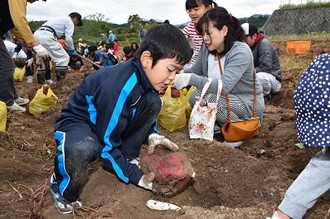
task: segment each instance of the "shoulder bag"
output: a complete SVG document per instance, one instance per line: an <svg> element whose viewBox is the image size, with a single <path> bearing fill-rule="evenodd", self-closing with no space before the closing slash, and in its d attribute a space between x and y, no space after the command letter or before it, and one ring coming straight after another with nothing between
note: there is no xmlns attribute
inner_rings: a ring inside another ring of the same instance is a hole
<svg viewBox="0 0 330 219"><path fill-rule="evenodd" d="M228 119L226 123L222 125L221 131L225 140L225 141L232 142L240 141L248 139L253 137L257 135L259 131L260 125L260 118L256 117L256 74L254 71L253 75L254 83L254 89L253 93L254 97L253 104L253 116L244 120L237 120L233 121L231 120L231 116L230 103L228 94L225 95L226 100L227 104L227 109ZM219 60L219 66L221 74L223 74L223 71L221 66L220 57Z"/></svg>

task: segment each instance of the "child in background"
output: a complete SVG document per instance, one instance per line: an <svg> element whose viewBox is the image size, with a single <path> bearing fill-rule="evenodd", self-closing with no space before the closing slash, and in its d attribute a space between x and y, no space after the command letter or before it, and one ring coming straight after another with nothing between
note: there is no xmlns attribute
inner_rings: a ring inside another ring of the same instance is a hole
<svg viewBox="0 0 330 219"><path fill-rule="evenodd" d="M133 42L131 45L132 52L133 56L138 49L139 47L139 44L136 42Z"/></svg>
<svg viewBox="0 0 330 219"><path fill-rule="evenodd" d="M26 52L27 56L26 67L26 71L25 76L26 74L26 79L27 83L32 84L33 82L34 75L37 69L35 69L36 58L36 54L35 56L29 48Z"/></svg>
<svg viewBox="0 0 330 219"><path fill-rule="evenodd" d="M196 26L199 20L204 14L206 12L213 7L217 7L218 5L212 0L186 0L186 10L188 14L191 19L191 22L186 25L183 30L182 30L186 37L192 41L193 49L193 54L189 63L185 68L191 66L195 62L199 52L202 45L203 40L202 35L200 35L196 29Z"/></svg>
<svg viewBox="0 0 330 219"><path fill-rule="evenodd" d="M137 163L133 163L139 155L140 149L143 143L148 143L149 147L153 147L157 145L163 145L173 151L178 150L178 146L165 137L158 134L157 126L157 117L160 111L162 103L158 92L166 87L171 83L175 76L191 58L191 49L183 33L175 26L168 24L160 24L152 27L145 36L140 48L133 58L112 67L100 69L87 77L71 95L67 107L63 109L60 116L55 123L55 138L57 147L54 163L54 173L50 179L50 191L55 203L57 210L64 214L71 213L74 207L81 207L80 192L89 163L99 158L107 168L117 175L119 179L126 183L130 183L148 190L152 190L153 186L152 180L149 175L144 175Z"/></svg>
<svg viewBox="0 0 330 219"><path fill-rule="evenodd" d="M133 55L132 50L130 46L125 46L123 49L124 57L123 55L122 61L126 61L133 57Z"/></svg>
<svg viewBox="0 0 330 219"><path fill-rule="evenodd" d="M79 38L78 45L78 50L80 54L80 55L84 55L84 51L87 47L87 45L83 39L81 38Z"/></svg>
<svg viewBox="0 0 330 219"><path fill-rule="evenodd" d="M95 63L100 65L104 67L112 66L113 64L108 55L108 54L99 50L98 50L96 45L95 45L88 47L89 53L89 58ZM97 66L93 65L93 66L97 71L98 67Z"/></svg>
<svg viewBox="0 0 330 219"><path fill-rule="evenodd" d="M113 55L118 59L116 60L120 60L120 53L119 55L120 48L119 41L118 43L117 39L115 39L113 45Z"/></svg>
<svg viewBox="0 0 330 219"><path fill-rule="evenodd" d="M284 198L278 208L274 213L271 219L291 219L289 218L299 219L303 218L308 209L312 208L318 198L330 189L330 128L330 119L329 115L330 109L330 53L326 53L320 55L314 60L301 77L295 92L295 108L297 117L296 122L298 140L307 147L321 147L322 149L313 157L305 168L287 190Z"/></svg>
<svg viewBox="0 0 330 219"><path fill-rule="evenodd" d="M101 41L98 48L97 49L103 52L107 53L107 45L106 41Z"/></svg>
<svg viewBox="0 0 330 219"><path fill-rule="evenodd" d="M84 65L83 60L77 55L73 55L75 56L70 56L70 60L69 64L68 64L71 69L81 71L84 69Z"/></svg>

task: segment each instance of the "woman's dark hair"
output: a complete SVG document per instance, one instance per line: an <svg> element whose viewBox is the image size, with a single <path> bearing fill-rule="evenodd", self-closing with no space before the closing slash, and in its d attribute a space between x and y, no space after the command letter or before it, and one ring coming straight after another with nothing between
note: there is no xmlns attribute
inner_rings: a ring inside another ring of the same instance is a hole
<svg viewBox="0 0 330 219"><path fill-rule="evenodd" d="M131 45L132 51L134 52L139 48L139 44L136 42L132 42ZM137 48L134 48L134 44L135 46Z"/></svg>
<svg viewBox="0 0 330 219"><path fill-rule="evenodd" d="M193 8L198 7L201 5L205 5L203 6L207 7L211 5L213 5L214 9L216 7L218 7L217 3L216 3L212 0L186 0L186 10L189 10Z"/></svg>
<svg viewBox="0 0 330 219"><path fill-rule="evenodd" d="M204 14L197 24L197 28L196 26L198 32L203 35L204 32L209 35L209 26L208 28L209 23L212 23L214 27L220 30L224 27L222 26L227 26L228 28L228 32L226 36L225 37L224 44L225 42L224 50L219 54L223 55L227 53L232 47L234 43L234 41L243 41L245 35L243 30L238 19L230 14L228 12L225 8L221 7L217 7L211 9ZM211 51L212 54L217 54L217 52L215 51Z"/></svg>
<svg viewBox="0 0 330 219"><path fill-rule="evenodd" d="M150 51L153 60L152 67L156 65L159 60L167 58L176 58L177 63L184 64L188 63L190 60L192 55L192 51L190 45L182 31L178 28L170 24L163 23L165 24L161 24L155 25L148 31L144 37L142 42L139 48L134 55L135 58L139 59L144 51Z"/></svg>

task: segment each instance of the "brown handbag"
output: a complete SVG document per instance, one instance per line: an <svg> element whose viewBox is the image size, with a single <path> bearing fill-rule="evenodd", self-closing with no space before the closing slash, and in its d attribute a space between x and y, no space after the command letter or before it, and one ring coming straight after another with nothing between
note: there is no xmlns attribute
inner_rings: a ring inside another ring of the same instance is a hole
<svg viewBox="0 0 330 219"><path fill-rule="evenodd" d="M221 131L225 140L229 142L233 142L245 140L253 137L257 135L259 131L260 125L260 118L256 117L256 73L254 71L254 89L253 96L254 94L253 109L253 116L244 120L237 120L233 121L231 120L231 116L230 103L228 94L225 95L227 104L227 109L228 119L226 123L222 125ZM221 66L220 57L219 58L219 66L221 74L223 74L223 71Z"/></svg>

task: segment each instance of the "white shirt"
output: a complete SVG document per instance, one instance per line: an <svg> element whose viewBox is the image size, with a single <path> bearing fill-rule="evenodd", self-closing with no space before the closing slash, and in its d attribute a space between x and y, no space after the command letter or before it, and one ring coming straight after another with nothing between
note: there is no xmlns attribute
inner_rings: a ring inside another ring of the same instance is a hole
<svg viewBox="0 0 330 219"><path fill-rule="evenodd" d="M11 57L13 56L15 52L14 49L15 49L17 45L14 43L8 40L5 40L3 41ZM27 57L26 53L21 49L17 56L17 58L26 59Z"/></svg>
<svg viewBox="0 0 330 219"><path fill-rule="evenodd" d="M55 31L58 38L65 36L65 39L68 46L71 50L74 49L73 41L72 37L74 32L74 24L70 16L66 16L68 17L59 17L51 19L41 25L44 26L48 26L52 27Z"/></svg>
<svg viewBox="0 0 330 219"><path fill-rule="evenodd" d="M215 79L221 79L221 73L219 68L219 64L217 59L215 59L215 56L211 54L209 54L208 57L208 77ZM224 70L223 68L225 60L225 56L223 56L220 60L222 68L223 72Z"/></svg>

